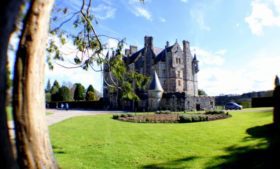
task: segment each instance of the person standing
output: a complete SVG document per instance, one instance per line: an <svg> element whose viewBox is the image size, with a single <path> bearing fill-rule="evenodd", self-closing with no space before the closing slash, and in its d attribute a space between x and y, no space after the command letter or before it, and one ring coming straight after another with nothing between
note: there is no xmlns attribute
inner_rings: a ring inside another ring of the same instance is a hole
<svg viewBox="0 0 280 169"><path fill-rule="evenodd" d="M67 102L65 105L66 110L68 111L69 107L69 104Z"/></svg>

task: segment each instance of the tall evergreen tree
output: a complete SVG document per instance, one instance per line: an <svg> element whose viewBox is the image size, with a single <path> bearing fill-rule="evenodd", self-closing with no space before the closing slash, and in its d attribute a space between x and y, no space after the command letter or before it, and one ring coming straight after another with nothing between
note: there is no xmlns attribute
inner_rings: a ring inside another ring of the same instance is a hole
<svg viewBox="0 0 280 169"><path fill-rule="evenodd" d="M50 92L51 90L51 84L49 78L47 84L46 88L46 92Z"/></svg>
<svg viewBox="0 0 280 169"><path fill-rule="evenodd" d="M84 100L85 96L84 98L85 93L85 89L83 85L79 83L77 83L76 86L74 93L74 100L77 101Z"/></svg>
<svg viewBox="0 0 280 169"><path fill-rule="evenodd" d="M58 95L58 100L61 101L70 101L71 99L71 94L69 88L65 86L61 86L63 87L59 88Z"/></svg>
<svg viewBox="0 0 280 169"><path fill-rule="evenodd" d="M96 98L98 98L94 89L92 85L89 85L86 92L86 100L89 101L93 101L98 99Z"/></svg>
<svg viewBox="0 0 280 169"><path fill-rule="evenodd" d="M51 94L51 101L59 101L59 97L58 94L60 87L60 86L57 80L55 80L52 87L51 88L50 92Z"/></svg>

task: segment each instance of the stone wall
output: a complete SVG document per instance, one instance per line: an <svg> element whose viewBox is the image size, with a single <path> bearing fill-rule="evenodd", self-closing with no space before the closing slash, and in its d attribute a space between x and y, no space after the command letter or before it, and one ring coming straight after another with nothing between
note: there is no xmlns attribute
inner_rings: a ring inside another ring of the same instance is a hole
<svg viewBox="0 0 280 169"><path fill-rule="evenodd" d="M202 96L195 97L193 96L189 96L185 93L184 92L180 93L178 92L174 92L176 93L164 93L160 104L160 108L163 109L175 111L180 111L187 110L191 111L192 110L211 110L215 108L215 99L214 97Z"/></svg>

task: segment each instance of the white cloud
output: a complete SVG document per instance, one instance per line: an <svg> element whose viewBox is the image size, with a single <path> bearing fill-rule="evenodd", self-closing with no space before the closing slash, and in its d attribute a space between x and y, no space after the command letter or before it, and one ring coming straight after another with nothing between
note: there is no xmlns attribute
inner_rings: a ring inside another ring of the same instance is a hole
<svg viewBox="0 0 280 169"><path fill-rule="evenodd" d="M201 8L195 8L190 10L190 15L198 25L201 30L209 31L212 29L206 24L205 20L205 16L204 11L202 8L204 7L199 7Z"/></svg>
<svg viewBox="0 0 280 169"><path fill-rule="evenodd" d="M186 3L189 1L187 0L180 0L181 2Z"/></svg>
<svg viewBox="0 0 280 169"><path fill-rule="evenodd" d="M245 18L245 22L247 22L249 26L252 33L256 35L262 35L263 33L263 28L266 27L271 27L275 26L280 27L280 1L278 0L265 0L267 1L261 0L253 0L252 4L251 2L252 11L250 15Z"/></svg>
<svg viewBox="0 0 280 169"><path fill-rule="evenodd" d="M279 51L274 51L266 49L258 50L251 54L252 55L251 60L246 61L245 59L243 64L236 64L237 66L231 69L223 65L216 65L208 66L202 64L198 76L199 84L199 88L204 89L209 95L232 94L240 94L252 91L272 90L275 76L280 72L279 68L280 58ZM197 58L201 61L202 56Z"/></svg>
<svg viewBox="0 0 280 169"><path fill-rule="evenodd" d="M166 19L162 17L159 18L160 22L164 23L165 21L166 23Z"/></svg>
<svg viewBox="0 0 280 169"><path fill-rule="evenodd" d="M95 7L92 8L94 9L92 9L96 17L99 19L105 20L106 19L114 18L116 12L116 8L115 8L107 3L108 4L100 4Z"/></svg>
<svg viewBox="0 0 280 169"><path fill-rule="evenodd" d="M148 20L152 20L152 17L150 13L147 9L145 9L142 7L135 7L134 15L135 14L137 16L141 16Z"/></svg>
<svg viewBox="0 0 280 169"><path fill-rule="evenodd" d="M143 17L147 20L152 21L152 15L150 11L146 8L146 6L139 1L137 0L129 0L128 5L129 12L130 10L134 15L139 17ZM149 3L149 1L145 1L145 4Z"/></svg>
<svg viewBox="0 0 280 169"><path fill-rule="evenodd" d="M226 55L226 50L224 49L214 52L210 51L208 51L204 49L197 47L191 47L191 50L194 55L194 52L197 56L200 64L203 65L223 65L225 58L224 60L225 53Z"/></svg>

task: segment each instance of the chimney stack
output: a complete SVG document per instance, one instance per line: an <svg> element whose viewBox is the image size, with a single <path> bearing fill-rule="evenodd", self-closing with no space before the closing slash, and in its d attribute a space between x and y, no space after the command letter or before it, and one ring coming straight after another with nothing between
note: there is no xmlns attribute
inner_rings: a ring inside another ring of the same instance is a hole
<svg viewBox="0 0 280 169"><path fill-rule="evenodd" d="M145 47L147 47L153 48L153 37L151 36L146 36L144 37L144 41L145 45L144 43Z"/></svg>
<svg viewBox="0 0 280 169"><path fill-rule="evenodd" d="M189 48L189 41L183 40L183 51L186 52L187 50L191 50Z"/></svg>
<svg viewBox="0 0 280 169"><path fill-rule="evenodd" d="M169 41L166 41L166 46L164 47L168 48L169 46Z"/></svg>

